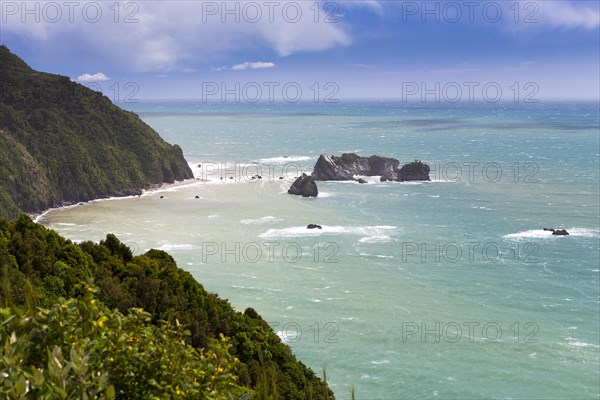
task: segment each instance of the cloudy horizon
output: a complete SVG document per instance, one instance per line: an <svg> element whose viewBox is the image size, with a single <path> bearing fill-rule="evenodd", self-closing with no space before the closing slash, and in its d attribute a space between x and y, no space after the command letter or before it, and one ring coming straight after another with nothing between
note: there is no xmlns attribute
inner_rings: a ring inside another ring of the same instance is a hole
<svg viewBox="0 0 600 400"><path fill-rule="evenodd" d="M251 92L274 93L279 99L286 89L302 90L305 96L334 94L339 98L433 98L437 95L448 99L495 98L500 94L501 100L546 99L599 99L600 1L518 1L430 2L356 0L352 1L284 1L60 2L1 2L1 42L35 69L65 75L81 83L94 83L106 93L111 85L135 83L140 99L183 98L203 98L208 86L219 99L221 90L247 90Z"/></svg>

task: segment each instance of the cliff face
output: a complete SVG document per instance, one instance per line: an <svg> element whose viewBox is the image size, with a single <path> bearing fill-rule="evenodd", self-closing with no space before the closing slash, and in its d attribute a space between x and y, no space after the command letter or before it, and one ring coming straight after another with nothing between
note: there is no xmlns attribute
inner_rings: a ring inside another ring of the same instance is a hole
<svg viewBox="0 0 600 400"><path fill-rule="evenodd" d="M3 46L0 46L0 216L15 217L18 210L34 212L57 206L104 197L134 194L152 185L193 178L193 174L183 156L181 148L167 143L135 114L122 110L101 94L72 81L67 77L34 71L26 63Z"/></svg>

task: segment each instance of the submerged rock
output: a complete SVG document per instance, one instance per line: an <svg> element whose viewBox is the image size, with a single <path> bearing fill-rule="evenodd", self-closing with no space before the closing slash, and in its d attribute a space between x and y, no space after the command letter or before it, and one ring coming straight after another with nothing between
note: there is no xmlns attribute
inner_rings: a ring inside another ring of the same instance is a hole
<svg viewBox="0 0 600 400"><path fill-rule="evenodd" d="M302 176L298 177L291 186L287 193L294 195L300 195L303 197L318 197L318 190L317 186L313 177L302 173Z"/></svg>

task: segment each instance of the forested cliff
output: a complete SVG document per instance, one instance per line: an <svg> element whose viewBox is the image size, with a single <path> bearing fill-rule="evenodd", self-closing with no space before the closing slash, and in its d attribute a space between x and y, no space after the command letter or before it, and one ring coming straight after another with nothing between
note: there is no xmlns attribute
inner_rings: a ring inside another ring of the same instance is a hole
<svg viewBox="0 0 600 400"><path fill-rule="evenodd" d="M139 193L142 189L158 184L193 178L193 174L183 156L181 147L167 143L135 114L121 109L100 93L72 81L67 77L35 71L4 46L0 46L0 216L15 218L20 210L31 213L62 205L99 198Z"/></svg>

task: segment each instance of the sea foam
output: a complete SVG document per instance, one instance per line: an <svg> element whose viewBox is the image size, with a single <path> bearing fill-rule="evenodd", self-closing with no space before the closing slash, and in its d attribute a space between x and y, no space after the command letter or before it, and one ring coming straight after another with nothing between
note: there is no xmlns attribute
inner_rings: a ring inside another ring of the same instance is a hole
<svg viewBox="0 0 600 400"><path fill-rule="evenodd" d="M536 229L534 230L528 230L510 234L504 235L503 238L508 240L512 240L519 241L517 240L538 239L543 239L564 238L564 236L553 235L551 231L545 231L542 229ZM580 237L587 237L589 238L600 237L600 233L598 230L587 228L565 228L569 232L569 236Z"/></svg>
<svg viewBox="0 0 600 400"><path fill-rule="evenodd" d="M278 229L271 229L259 235L260 238L267 239L284 238L307 237L326 235L338 235L342 234L347 235L359 235L363 237L363 242L369 242L370 238L379 238L373 240L382 240L383 236L389 237L383 233L396 230L397 226L372 226L356 227L334 226L325 226L320 229L309 229L305 226L300 226Z"/></svg>

